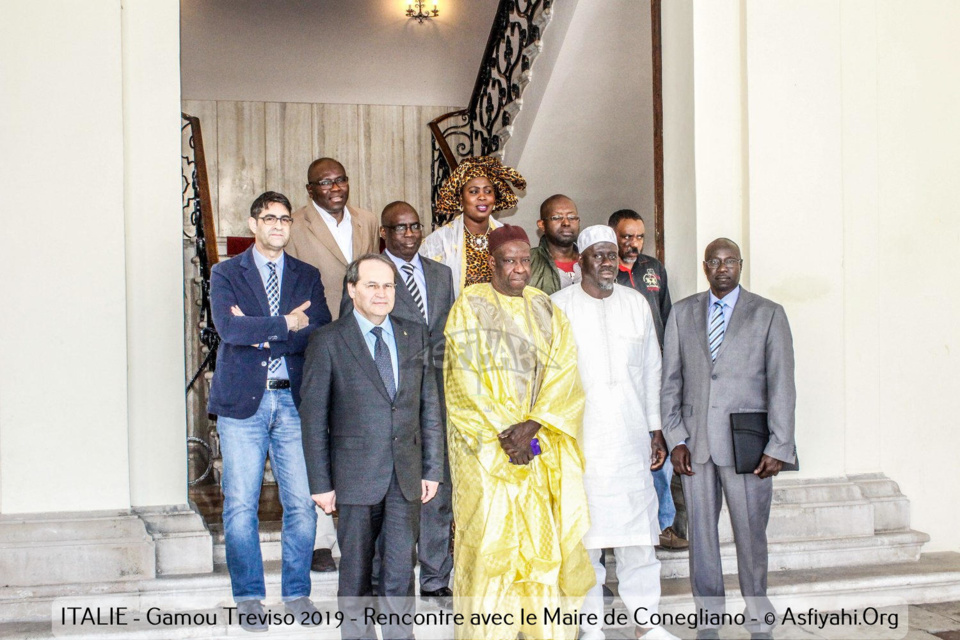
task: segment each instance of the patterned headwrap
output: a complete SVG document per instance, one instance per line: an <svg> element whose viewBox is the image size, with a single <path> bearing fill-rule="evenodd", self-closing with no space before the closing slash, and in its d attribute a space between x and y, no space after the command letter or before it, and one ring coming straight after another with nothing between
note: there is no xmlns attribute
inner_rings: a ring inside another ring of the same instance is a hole
<svg viewBox="0 0 960 640"><path fill-rule="evenodd" d="M461 193L464 186L472 179L478 177L486 177L492 183L496 196L495 212L517 207L518 199L507 183L512 184L516 189L525 190L527 181L515 170L505 166L496 158L489 156L465 158L440 188L436 207L438 213L452 216L462 212Z"/></svg>

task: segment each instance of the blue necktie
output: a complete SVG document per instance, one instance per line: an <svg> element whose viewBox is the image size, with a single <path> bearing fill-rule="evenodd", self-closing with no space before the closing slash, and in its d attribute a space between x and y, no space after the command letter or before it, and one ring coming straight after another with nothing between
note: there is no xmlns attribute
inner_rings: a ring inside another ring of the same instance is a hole
<svg viewBox="0 0 960 640"><path fill-rule="evenodd" d="M280 293L279 282L276 269L277 265L273 262L267 262L270 272L267 280L266 291L268 299L270 314L272 316L279 316L279 311ZM281 358L270 358L268 369L270 374L275 374L281 366Z"/></svg>
<svg viewBox="0 0 960 640"><path fill-rule="evenodd" d="M374 360L379 373L391 401L394 400L396 393L396 386L394 378L392 362L390 352L383 339L383 329L380 327L374 327L371 331L375 337Z"/></svg>
<svg viewBox="0 0 960 640"><path fill-rule="evenodd" d="M712 312L708 326L708 342L712 361L715 361L721 344L723 340L725 331L725 321L723 313L723 304L719 301L714 303Z"/></svg>

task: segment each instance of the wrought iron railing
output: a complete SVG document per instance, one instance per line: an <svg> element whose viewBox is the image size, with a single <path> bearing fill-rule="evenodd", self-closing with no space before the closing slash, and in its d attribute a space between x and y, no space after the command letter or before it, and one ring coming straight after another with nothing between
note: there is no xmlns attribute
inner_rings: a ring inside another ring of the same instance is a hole
<svg viewBox="0 0 960 640"><path fill-rule="evenodd" d="M187 137L187 147L193 154L182 155L182 203L185 220L189 218L192 234L185 225L184 238L193 241L198 275L196 279L199 289L199 304L198 340L207 349L207 353L186 387L187 392L206 369L214 369L219 338L214 325L210 304L210 272L218 257L207 178L200 123L196 117L182 114L182 135Z"/></svg>
<svg viewBox="0 0 960 640"><path fill-rule="evenodd" d="M206 384L198 381L214 369L220 338L215 329L210 302L210 271L218 259L217 246L200 123L196 117L182 114L182 153L181 158L185 280L185 344L187 372L191 377L186 385L188 429L187 437L188 449L189 485L194 486L206 480L214 469L218 451L215 426L210 421L206 409L208 388Z"/></svg>
<svg viewBox="0 0 960 640"><path fill-rule="evenodd" d="M435 208L439 187L464 157L495 154L501 150L503 133L511 124L519 105L518 100L527 81L535 50L540 40L542 19L550 8L553 0L500 0L468 108L441 115L429 124L432 135L432 181L433 223L435 227L447 223L447 219L437 213Z"/></svg>

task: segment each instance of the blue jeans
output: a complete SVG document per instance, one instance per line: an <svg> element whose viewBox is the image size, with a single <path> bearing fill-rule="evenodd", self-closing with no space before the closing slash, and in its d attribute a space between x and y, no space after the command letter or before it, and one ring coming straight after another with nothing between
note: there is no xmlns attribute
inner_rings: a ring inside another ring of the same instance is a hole
<svg viewBox="0 0 960 640"><path fill-rule="evenodd" d="M265 588L259 534L258 507L266 456L269 452L273 473L277 481L283 511L282 534L282 597L285 602L311 594L310 569L317 516L310 493L302 444L300 419L289 390L266 390L257 412L248 419L218 418L218 426L223 460L222 487L224 498L223 515L227 562L235 602L265 599Z"/></svg>
<svg viewBox="0 0 960 640"><path fill-rule="evenodd" d="M670 487L671 479L673 475L673 468L669 454L664 465L660 470L652 473L659 504L658 517L660 529L663 530L673 525L676 514L676 507L672 495Z"/></svg>

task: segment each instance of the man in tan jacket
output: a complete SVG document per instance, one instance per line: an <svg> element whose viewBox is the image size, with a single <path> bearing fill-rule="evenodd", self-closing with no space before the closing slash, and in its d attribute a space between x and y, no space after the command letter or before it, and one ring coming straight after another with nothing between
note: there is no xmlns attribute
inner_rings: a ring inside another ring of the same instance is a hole
<svg viewBox="0 0 960 640"><path fill-rule="evenodd" d="M349 179L342 164L332 158L320 158L309 164L306 188L312 202L294 212L287 253L319 269L324 289L326 304L334 320L338 318L347 265L357 257L373 252L378 253L379 221L373 213L353 206L347 207L349 195ZM331 550L336 543L336 532L331 515L319 512L312 564L313 571L328 572L337 571Z"/></svg>
<svg viewBox="0 0 960 640"><path fill-rule="evenodd" d="M349 179L342 164L332 158L320 158L310 164L306 186L311 202L293 213L293 221L287 253L316 267L320 272L328 308L334 320L338 318L346 266L355 258L368 253L378 253L379 221L373 213L354 206L347 207L349 195Z"/></svg>

